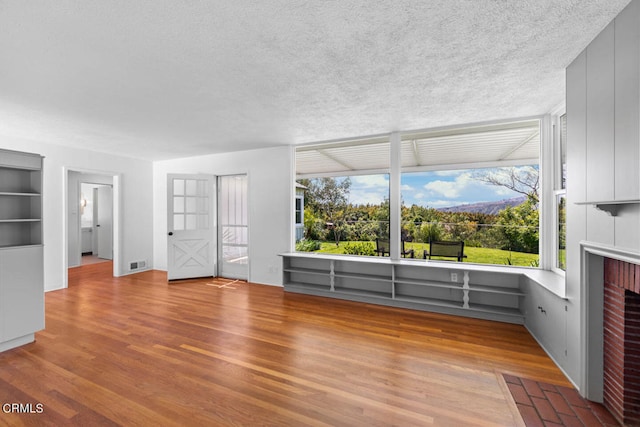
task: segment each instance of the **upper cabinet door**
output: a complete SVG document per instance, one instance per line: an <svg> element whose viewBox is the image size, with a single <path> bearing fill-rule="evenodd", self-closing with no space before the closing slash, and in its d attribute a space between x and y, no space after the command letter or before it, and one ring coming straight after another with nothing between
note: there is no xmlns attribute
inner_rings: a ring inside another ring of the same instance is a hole
<svg viewBox="0 0 640 427"><path fill-rule="evenodd" d="M587 48L587 95L586 99L587 105L586 160L588 172L586 176L587 199L594 201L605 201L614 199L614 180L615 174L614 153L615 139L614 126L614 44L615 40L614 24L612 21Z"/></svg>
<svg viewBox="0 0 640 427"><path fill-rule="evenodd" d="M586 125L587 121L586 102L586 53L582 52L566 69L566 95L567 129L567 196L572 201L568 205L568 209L575 209L573 202L580 202L588 200L584 180L587 175L586 162ZM581 227L576 227L567 231L581 230Z"/></svg>
<svg viewBox="0 0 640 427"><path fill-rule="evenodd" d="M637 166L640 162L640 2L631 2L627 8L615 19L615 165L615 200L640 199L640 170Z"/></svg>

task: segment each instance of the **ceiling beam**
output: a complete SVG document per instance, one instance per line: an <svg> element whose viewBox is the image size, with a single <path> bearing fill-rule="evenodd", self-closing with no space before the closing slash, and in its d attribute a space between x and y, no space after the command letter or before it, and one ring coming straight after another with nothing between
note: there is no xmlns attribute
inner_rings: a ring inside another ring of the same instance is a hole
<svg viewBox="0 0 640 427"><path fill-rule="evenodd" d="M414 159L415 159L416 166L421 166L422 164L419 153L417 143L415 139L414 138L411 142L413 150Z"/></svg>
<svg viewBox="0 0 640 427"><path fill-rule="evenodd" d="M330 154L325 150L321 149L318 149L317 152L322 155L342 166L346 168L347 168L348 171L353 171L354 169L352 166L347 164L334 156Z"/></svg>
<svg viewBox="0 0 640 427"><path fill-rule="evenodd" d="M539 129L536 129L533 133L516 146L512 148L505 153L499 157L499 160L504 160L529 142L534 138L539 135Z"/></svg>

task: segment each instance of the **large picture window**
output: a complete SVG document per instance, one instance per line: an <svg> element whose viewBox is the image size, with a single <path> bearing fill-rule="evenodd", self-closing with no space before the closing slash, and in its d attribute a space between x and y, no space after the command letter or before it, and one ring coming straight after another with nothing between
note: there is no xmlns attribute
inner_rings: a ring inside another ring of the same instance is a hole
<svg viewBox="0 0 640 427"><path fill-rule="evenodd" d="M387 174L377 174L375 175L365 175L303 179L297 182L306 187L305 198L305 209L304 239L297 244L297 249L303 251L317 251L325 253L376 256L377 242L389 240L389 178Z"/></svg>
<svg viewBox="0 0 640 427"><path fill-rule="evenodd" d="M464 262L506 265L539 266L539 223L538 204L539 173L537 165L525 165L516 167L484 168L406 173L402 175L402 235L422 258L451 260L452 256L438 256L436 251L430 251L431 242L458 242L463 250Z"/></svg>
<svg viewBox="0 0 640 427"><path fill-rule="evenodd" d="M305 187L304 236L296 245L296 250L355 255L391 256L390 246L399 245L394 255L418 262L438 260L484 264L535 267L540 266L540 206L541 202L539 170L541 135L539 118L519 121L401 133L393 139L389 135L361 140L337 142L299 147L296 151L297 185ZM432 250L439 245L460 247L460 253L453 254Z"/></svg>

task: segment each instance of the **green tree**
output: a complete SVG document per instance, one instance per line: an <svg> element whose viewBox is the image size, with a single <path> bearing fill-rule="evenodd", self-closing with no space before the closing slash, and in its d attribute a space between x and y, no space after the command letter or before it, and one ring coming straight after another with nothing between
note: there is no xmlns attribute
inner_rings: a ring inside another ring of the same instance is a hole
<svg viewBox="0 0 640 427"><path fill-rule="evenodd" d="M539 251L539 214L537 204L531 196L525 202L518 206L514 207L507 207L499 213L498 226L499 224L507 243L505 249L521 252L533 253L537 254Z"/></svg>
<svg viewBox="0 0 640 427"><path fill-rule="evenodd" d="M390 233L390 202L388 198L386 198L381 205L377 206L373 215L373 219L377 222L377 229L378 227L377 236L378 238L389 239Z"/></svg>
<svg viewBox="0 0 640 427"><path fill-rule="evenodd" d="M317 213L309 207L305 207L304 214L304 227L305 239L312 240L323 240L326 238L325 221L318 217Z"/></svg>
<svg viewBox="0 0 640 427"><path fill-rule="evenodd" d="M349 178L340 179L331 177L324 177L307 180L300 180L299 182L307 187L306 198L307 206L313 211L318 213L320 217L324 220L337 245L339 244L341 232L345 224L344 218L346 214L348 199L351 183Z"/></svg>
<svg viewBox="0 0 640 427"><path fill-rule="evenodd" d="M499 213L497 224L501 226L501 233L505 238L504 249L537 254L539 250L539 212L538 208L539 200L539 169L537 165L509 167L478 171L473 177L486 183L507 188L515 192L526 196L526 201L517 207L508 207Z"/></svg>

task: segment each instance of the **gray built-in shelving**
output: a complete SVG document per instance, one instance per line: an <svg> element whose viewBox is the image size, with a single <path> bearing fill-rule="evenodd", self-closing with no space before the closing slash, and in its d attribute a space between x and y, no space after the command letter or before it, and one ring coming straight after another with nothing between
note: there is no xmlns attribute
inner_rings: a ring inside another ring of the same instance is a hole
<svg viewBox="0 0 640 427"><path fill-rule="evenodd" d="M408 260L392 260L380 257L339 256L332 255L297 253L282 254L283 259L284 287L286 291L356 301L478 318L520 324L524 324L523 301L525 295L521 289L521 275L504 268L497 274L482 266L461 263Z"/></svg>
<svg viewBox="0 0 640 427"><path fill-rule="evenodd" d="M5 150L0 150L0 352L33 341L35 332L44 328L44 303L42 225L42 159L41 155Z"/></svg>

